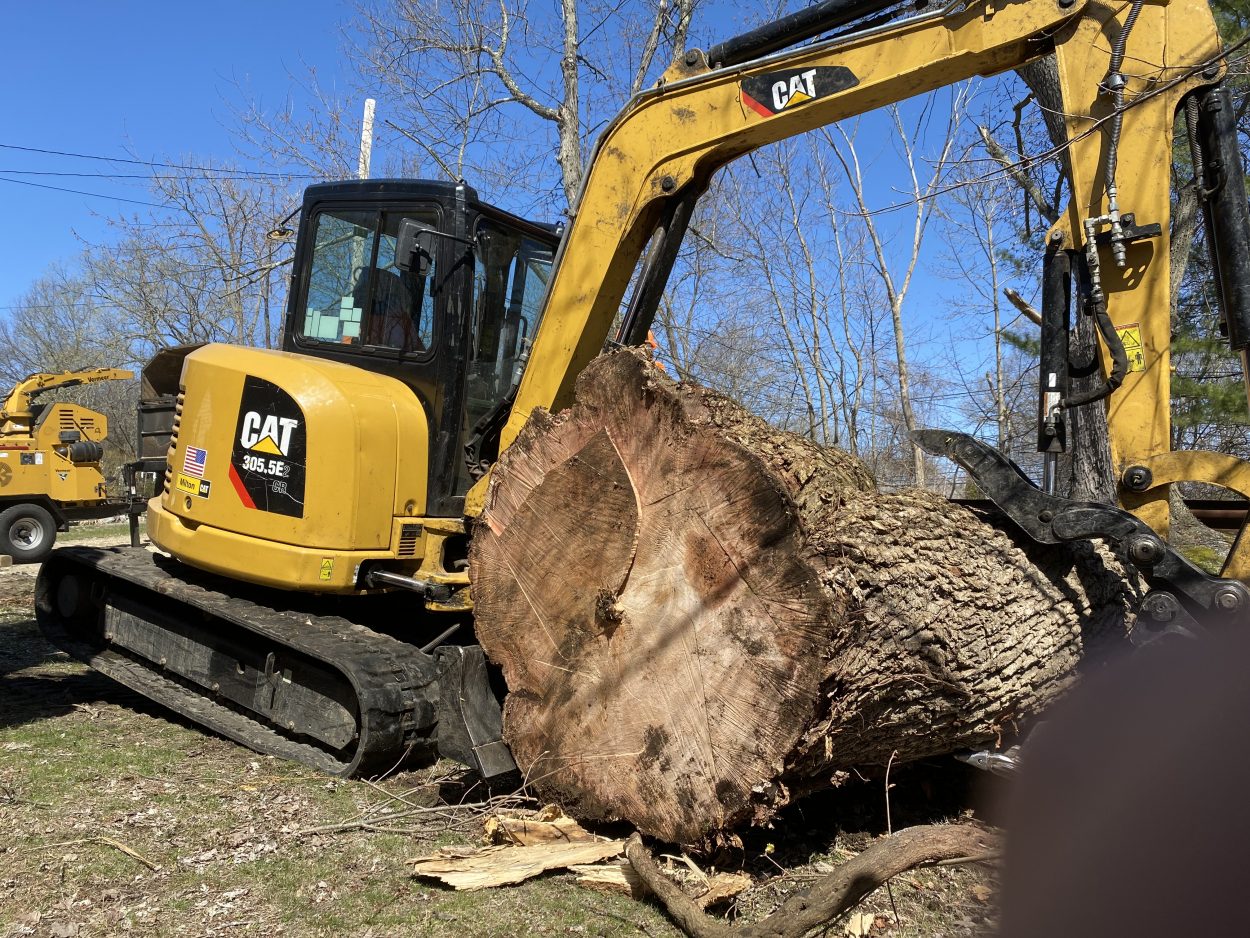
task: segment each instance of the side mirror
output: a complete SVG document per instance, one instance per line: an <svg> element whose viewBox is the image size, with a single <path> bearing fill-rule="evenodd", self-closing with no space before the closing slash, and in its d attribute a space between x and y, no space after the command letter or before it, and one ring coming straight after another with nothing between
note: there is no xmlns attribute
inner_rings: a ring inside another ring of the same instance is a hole
<svg viewBox="0 0 1250 938"><path fill-rule="evenodd" d="M435 239L439 234L437 229L410 218L404 218L400 223L396 247L396 267L405 272L415 270L419 277L426 277L433 262Z"/></svg>

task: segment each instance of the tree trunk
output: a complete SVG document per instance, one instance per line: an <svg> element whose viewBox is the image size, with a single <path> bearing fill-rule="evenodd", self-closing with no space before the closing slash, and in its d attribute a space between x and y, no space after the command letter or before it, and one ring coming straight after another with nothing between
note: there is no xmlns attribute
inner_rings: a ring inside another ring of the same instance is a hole
<svg viewBox="0 0 1250 938"><path fill-rule="evenodd" d="M531 785L583 817L627 819L645 833L676 843L704 843L738 826L764 822L799 793L837 783L849 772L990 743L1063 690L1092 638L1122 639L1129 605L1119 572L1088 546L1059 551L1020 546L983 516L919 490L881 493L855 458L774 428L709 389L674 382L636 353L620 352L598 358L579 379L575 406L555 417L538 410L495 468L487 506L472 539L471 559L478 639L506 677L505 736Z"/></svg>

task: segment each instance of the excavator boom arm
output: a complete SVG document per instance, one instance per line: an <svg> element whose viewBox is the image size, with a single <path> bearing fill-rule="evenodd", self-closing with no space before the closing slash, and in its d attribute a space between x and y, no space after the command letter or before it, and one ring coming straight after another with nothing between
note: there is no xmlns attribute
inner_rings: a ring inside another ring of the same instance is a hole
<svg viewBox="0 0 1250 938"><path fill-rule="evenodd" d="M531 359L501 443L505 447L515 437L536 405L555 410L569 404L576 375L601 351L640 256L653 233L680 200L698 198L717 169L736 158L765 145L975 76L1002 71L1053 51L1049 35L1081 10L1080 4L1064 6L1056 0L1034 0L996 7L995 3L956 4L882 28L870 30L728 68L710 70L700 55L693 66L675 65L656 88L638 95L599 139L556 264Z"/></svg>
<svg viewBox="0 0 1250 938"><path fill-rule="evenodd" d="M717 169L756 148L978 75L993 75L1054 53L1068 133L1067 154L1058 154L1068 170L1073 198L1047 242L1052 250L1092 259L1101 274L1103 320L1133 344L1119 390L1109 401L1113 457L1119 472L1163 456L1169 452L1170 280L1168 242L1173 121L1184 96L1217 83L1223 71L1218 33L1206 0L1171 0L1110 6L1075 0L953 2L941 9L716 69L695 49L671 68L656 87L635 97L600 138L555 265L532 353L500 441L502 449L513 440L536 406L556 411L570 403L576 376L603 348L641 255L657 232L663 234L643 265L620 337L629 344L645 334L695 202ZM873 0L826 0L806 12L713 48L714 65L776 48L780 40L806 38L878 9ZM1125 499L1125 504L1163 535L1167 531L1166 485ZM484 479L467 499L468 514L479 512L485 496ZM1121 115L1115 135L1132 141L1130 146L1108 147L1117 112ZM1120 180L1118 200L1108 198L1107 173ZM1108 168L1108 148L1118 154L1118 170ZM1108 372L1116 372L1111 351L1103 350ZM1109 83L1123 88L1118 98L1108 90Z"/></svg>
<svg viewBox="0 0 1250 938"><path fill-rule="evenodd" d="M811 8L713 47L709 57L691 49L653 89L636 96L600 138L557 260L531 356L500 440L501 450L513 440L536 406L556 411L570 403L577 374L602 350L643 251L652 243L617 338L629 345L643 341L695 203L719 167L757 148L961 80L1008 70L1053 53L1068 141L1058 156L1069 176L1071 201L1047 236L1046 276L1051 303L1043 330L1042 375L1066 374L1071 299L1066 270L1081 275L1084 312L1098 320L1105 378L1103 390L1073 396L1058 378L1040 391L1039 443L1052 470L1056 453L1066 448L1065 408L1102 398L1107 409L1113 469L1122 480L1119 502L1163 537L1168 536L1168 485L1181 481L1213 482L1250 498L1250 469L1243 463L1230 475L1224 454L1170 452L1171 299L1170 230L1173 125L1182 105L1187 113L1208 216L1208 236L1232 347L1244 357L1250 341L1250 221L1227 93L1217 86L1225 70L1216 26L1207 0L1131 0L1115 6L1070 0L956 2L900 21L880 23L799 49L774 50L884 10L880 0L825 0ZM1250 578L1250 537L1241 537L1226 561L1224 576ZM465 501L468 514L479 512L486 493L483 479Z"/></svg>

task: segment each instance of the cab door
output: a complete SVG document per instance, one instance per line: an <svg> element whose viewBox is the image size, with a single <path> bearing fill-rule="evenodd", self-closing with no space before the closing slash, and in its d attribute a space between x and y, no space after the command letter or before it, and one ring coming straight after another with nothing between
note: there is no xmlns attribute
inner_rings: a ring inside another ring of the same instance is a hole
<svg viewBox="0 0 1250 938"><path fill-rule="evenodd" d="M506 417L506 407L520 381L537 327L556 249L552 235L545 238L484 215L478 219L474 235L474 257L471 300L469 306L469 333L461 434L462 446L483 432L484 426L501 413ZM497 456L497 443L468 457L458 480L458 491L464 493Z"/></svg>
<svg viewBox="0 0 1250 938"><path fill-rule="evenodd" d="M289 314L284 341L285 350L337 361L396 378L410 388L422 406L428 423L427 515L455 515L460 502L454 490L460 457L453 447L459 433L459 388L462 378L463 295L467 291L466 246L441 237L427 270L400 269L396 255L400 224L407 218L438 229L454 213L439 202L351 202L330 200L310 206L301 238L306 257L295 259L300 278Z"/></svg>

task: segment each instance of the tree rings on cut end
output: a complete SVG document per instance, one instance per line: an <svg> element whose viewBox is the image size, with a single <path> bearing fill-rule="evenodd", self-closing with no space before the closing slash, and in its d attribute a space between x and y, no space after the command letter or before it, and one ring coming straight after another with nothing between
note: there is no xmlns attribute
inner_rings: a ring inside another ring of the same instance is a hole
<svg viewBox="0 0 1250 938"><path fill-rule="evenodd" d="M645 832L673 842L695 842L705 834L739 825L751 815L752 786L775 777L816 708L831 600L805 559L793 503L757 456L728 437L716 414L633 353L620 353L597 360L581 376L575 407L554 418L536 415L497 465L486 511L473 537L471 563L479 642L504 671L508 689L504 735L532 785L586 817L625 817Z"/></svg>

